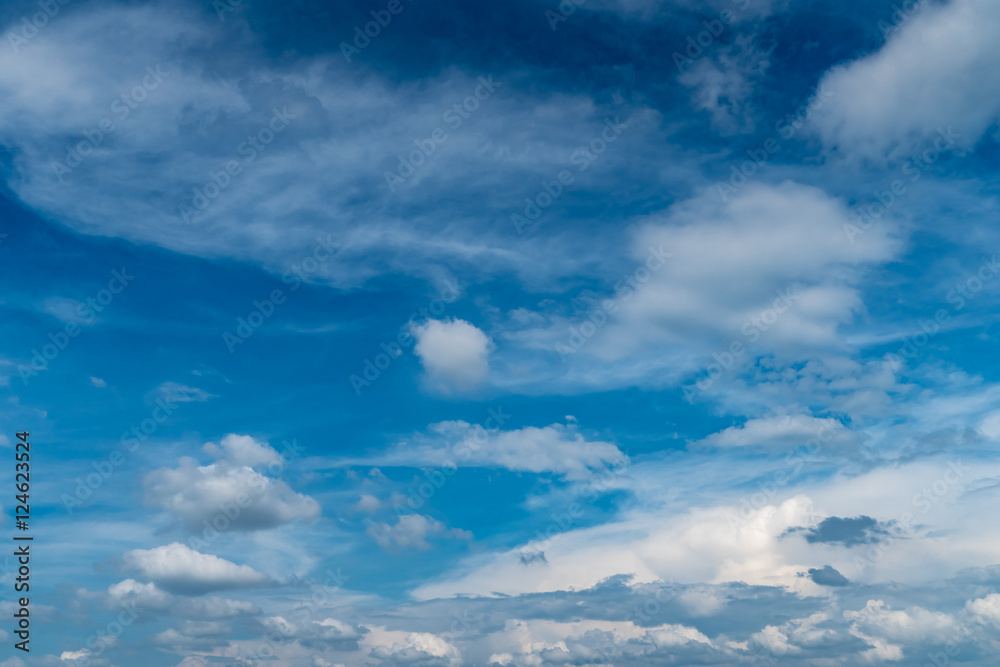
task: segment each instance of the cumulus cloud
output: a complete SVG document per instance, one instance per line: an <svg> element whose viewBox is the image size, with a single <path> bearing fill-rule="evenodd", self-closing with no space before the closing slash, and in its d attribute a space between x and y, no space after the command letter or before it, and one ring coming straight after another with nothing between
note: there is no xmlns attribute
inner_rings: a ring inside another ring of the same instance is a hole
<svg viewBox="0 0 1000 667"><path fill-rule="evenodd" d="M856 475L828 475L836 463L807 469L805 462L782 463L770 458L748 457L738 466L720 466L716 452L678 454L661 463L644 461L630 465L627 487L633 494L627 506L601 525L568 525L561 519L505 552L470 555L439 578L419 584L412 594L421 600L463 595L516 595L593 587L607 578L629 573L638 582L671 581L683 584L741 582L749 585L778 587L805 596L840 595L827 577L802 575L825 565L860 585L869 586L882 582L937 581L964 568L993 564L988 529L996 523L992 514L974 509L974 503L956 504L954 486L918 516L918 524L901 531L906 516L916 514L913 499L954 473L946 458L913 461L875 468ZM983 503L995 495L996 466L980 467L975 475L988 487L976 492ZM885 542L876 559L869 561L865 552L871 544ZM882 521L862 512L873 507L892 520ZM922 539L929 531L948 536L946 540ZM966 470L962 483L973 483L972 475ZM543 551L545 560L524 557ZM718 495L728 495L728 502L719 504ZM778 472L784 483L773 483Z"/></svg>
<svg viewBox="0 0 1000 667"><path fill-rule="evenodd" d="M438 636L430 633L410 633L401 641L394 641L390 646L382 645L373 647L370 653L371 657L381 660L381 664L386 666L401 665L419 665L427 667L456 667L462 663L461 654L457 647Z"/></svg>
<svg viewBox="0 0 1000 667"><path fill-rule="evenodd" d="M160 589L155 584L139 582L133 579L126 579L118 583L111 585L107 591L108 606L114 608L124 606L132 606L137 609L147 609L185 619L197 619L198 623L210 623L227 619L261 614L260 608L248 601L231 599L210 595L205 595L197 597L177 596Z"/></svg>
<svg viewBox="0 0 1000 667"><path fill-rule="evenodd" d="M459 529L449 529L442 523L430 517L418 514L401 515L395 524L377 523L370 525L367 531L383 549L412 549L423 550L431 548L426 538L433 535L437 535L462 539L472 539L472 533Z"/></svg>
<svg viewBox="0 0 1000 667"><path fill-rule="evenodd" d="M198 595L218 590L265 587L273 583L269 577L245 565L239 565L213 555L200 553L178 542L146 550L131 550L122 557L125 571L133 572L151 581L158 589L185 595Z"/></svg>
<svg viewBox="0 0 1000 667"><path fill-rule="evenodd" d="M504 337L520 345L522 351L547 350L556 370L541 368L526 376L523 362L512 368L496 363L497 384L508 386L554 382L563 392L634 385L680 384L692 380L705 390L724 372L737 373L758 358L771 355L785 362L815 357L816 351L841 352L845 348L840 332L863 308L860 286L868 269L894 256L901 247L890 222L868 228L861 244L847 234L854 219L844 202L815 187L789 182L774 185L751 181L731 192L704 191L659 213L636 222L631 251L632 271L614 285L614 293L602 292L584 298L586 309L573 316L520 309L512 313L503 330ZM579 334L585 322L590 329L583 341Z"/></svg>
<svg viewBox="0 0 1000 667"><path fill-rule="evenodd" d="M266 475L262 472L280 471L284 465L282 455L265 443L259 442L250 437L231 434L222 439L221 446L209 442L204 448L206 452L221 459L207 465L200 465L197 460L187 457L180 459L178 468L163 468L148 474L144 480L146 502L176 516L192 532L203 533L207 530L257 530L277 527L293 521L314 519L320 512L319 504L312 498L292 490L286 482Z"/></svg>
<svg viewBox="0 0 1000 667"><path fill-rule="evenodd" d="M995 441L1000 440L1000 411L993 411L986 415L979 424L978 430L988 438Z"/></svg>
<svg viewBox="0 0 1000 667"><path fill-rule="evenodd" d="M967 601L965 605L965 611L978 621L990 624L997 628L1000 628L1000 594L992 593L982 598L978 598Z"/></svg>
<svg viewBox="0 0 1000 667"><path fill-rule="evenodd" d="M283 460L281 455L266 443L260 442L249 436L233 434L228 434L221 441L221 447L211 442L204 445L203 450L208 454L236 466L243 466L247 467L281 465Z"/></svg>
<svg viewBox="0 0 1000 667"><path fill-rule="evenodd" d="M807 555L780 537L792 526L800 525L811 513L811 501L802 496L789 499L777 506L768 506L742 520L736 507L693 508L684 513L657 511L637 512L605 525L557 532L540 544L534 541L525 546L488 557L471 557L467 564L437 581L420 585L413 594L423 599L453 595L519 594L592 587L601 581L622 574L634 575L636 582L664 581L725 583L738 581L756 585L780 586L805 593L816 593L820 590L815 583L798 575L809 567L796 560ZM521 556L543 549L547 561L526 567Z"/></svg>
<svg viewBox="0 0 1000 667"><path fill-rule="evenodd" d="M871 659L892 660L900 660L904 656L903 647L906 643L938 642L943 644L958 637L959 628L953 617L947 614L927 610L920 607L913 607L902 610L894 610L882 600L868 600L864 608L856 611L848 610L843 612L844 618L851 622L851 633L869 641L875 646L865 654Z"/></svg>
<svg viewBox="0 0 1000 667"><path fill-rule="evenodd" d="M428 381L432 387L446 391L472 389L483 383L489 370L488 356L495 346L487 335L469 322L459 319L447 320L432 320L412 328L416 341L414 351L425 369Z"/></svg>
<svg viewBox="0 0 1000 667"><path fill-rule="evenodd" d="M326 618L317 621L312 619L292 621L279 616L260 619L260 623L268 633L275 632L284 637L297 640L305 647L328 647L346 651L358 650L358 641L368 633L367 628L360 628L333 618Z"/></svg>
<svg viewBox="0 0 1000 667"><path fill-rule="evenodd" d="M218 644L220 640L219 633L210 631L210 627L206 624L197 630L190 628L185 632L170 628L154 635L151 640L156 645L168 647L174 652L182 653L194 650L204 650Z"/></svg>
<svg viewBox="0 0 1000 667"><path fill-rule="evenodd" d="M857 288L863 266L889 258L897 246L882 230L871 229L865 244L852 244L843 228L852 218L843 203L812 187L787 182L778 186L750 183L723 199L715 191L675 205L661 222L650 222L637 237L637 248L665 247L674 255L624 307L629 327L641 324L662 333L667 341L681 334L722 330L749 345L763 338L784 343L836 343L836 325L848 321L861 304ZM787 293L786 304L779 297Z"/></svg>
<svg viewBox="0 0 1000 667"><path fill-rule="evenodd" d="M827 146L835 148L850 156L880 158L894 152L908 153L932 147L940 129L945 134L953 127L959 147L972 147L1000 116L1000 83L992 74L1000 65L1000 45L996 38L1000 25L1000 6L990 0L954 0L948 3L906 2L901 25L889 34L885 45L877 52L859 60L833 69L824 76L821 85L833 93L833 99L815 116L815 125Z"/></svg>
<svg viewBox="0 0 1000 667"><path fill-rule="evenodd" d="M835 630L819 628L818 625L827 621L829 617L823 613L818 613L805 618L792 620L780 626L768 625L759 632L751 636L751 642L778 656L801 654L805 647L814 646L825 642L835 637Z"/></svg>
<svg viewBox="0 0 1000 667"><path fill-rule="evenodd" d="M703 655L715 653L713 642L696 628L679 624L662 624L644 628L630 621L585 620L579 619L572 622L515 618L506 621L502 630L491 633L488 643L495 652L490 659L491 663L522 666L556 664L586 665L591 664L618 664L623 657L645 658L644 664L657 664L658 659L687 655L686 648Z"/></svg>
<svg viewBox="0 0 1000 667"><path fill-rule="evenodd" d="M596 472L617 471L628 464L629 459L615 444L598 440L589 440L580 433L575 423L507 430L489 429L462 421L448 421L430 425L426 434L419 434L400 443L375 459L349 460L351 464L362 462L381 465L409 465L413 466L502 468L514 471L541 473L551 472L572 480L588 479ZM507 417L501 409L493 414Z"/></svg>
<svg viewBox="0 0 1000 667"><path fill-rule="evenodd" d="M381 501L376 497L370 494L362 494L359 500L353 507L358 511L370 514L378 511L381 507Z"/></svg>

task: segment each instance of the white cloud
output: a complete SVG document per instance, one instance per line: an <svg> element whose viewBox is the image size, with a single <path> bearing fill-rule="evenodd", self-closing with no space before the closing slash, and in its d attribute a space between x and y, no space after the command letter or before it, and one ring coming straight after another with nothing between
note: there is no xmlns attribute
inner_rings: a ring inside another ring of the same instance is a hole
<svg viewBox="0 0 1000 667"><path fill-rule="evenodd" d="M536 539L502 553L471 556L439 579L417 586L413 595L425 599L463 595L521 594L587 588L615 575L632 574L637 582L665 581L688 585L734 582L778 587L806 596L825 596L833 593L804 575L808 570L829 565L851 581L871 585L893 582L913 586L958 575L967 568L985 568L994 565L999 518L987 511L1000 495L1000 465L940 455L848 472L835 463L798 456L791 447L787 455L746 457L736 465L720 465L717 451L692 451L655 461L643 461L630 465L627 487L634 496L619 515L599 526L585 527L564 513L572 501L556 506L556 517ZM877 544L845 545L809 542L800 536L800 528L814 526L826 517L855 517L870 516L888 527ZM526 566L523 555L543 551L546 561L533 560ZM893 433L877 434L876 447L884 436L893 441ZM584 518L593 510L580 500Z"/></svg>
<svg viewBox="0 0 1000 667"><path fill-rule="evenodd" d="M802 647L817 645L826 639L835 637L836 632L829 629L822 629L815 627L820 623L827 621L829 617L823 613L818 613L805 618L792 620L780 626L769 625L751 637L751 641L779 656L789 654L802 653Z"/></svg>
<svg viewBox="0 0 1000 667"><path fill-rule="evenodd" d="M947 643L959 637L959 626L952 617L944 613L929 611L919 607L912 607L905 610L893 610L882 600L868 600L865 607L857 611L847 610L843 612L844 618L851 622L851 633L874 642L875 647L867 653L872 656L888 660L900 660L903 656L901 645L919 642Z"/></svg>
<svg viewBox="0 0 1000 667"><path fill-rule="evenodd" d="M52 297L45 300L41 305L41 310L65 323L84 324L91 324L92 320L88 321L82 313L89 307L85 304L70 298L60 297Z"/></svg>
<svg viewBox="0 0 1000 667"><path fill-rule="evenodd" d="M294 521L314 519L320 512L319 504L312 498L292 490L286 482L263 474L254 467L266 471L281 470L282 456L272 448L249 437L229 434L221 442L221 448L213 443L205 444L205 452L223 458L209 465L201 465L193 458L183 457L176 468L162 468L149 473L144 480L146 502L163 509L182 520L188 529L200 535L206 532L230 530L256 530L272 528Z"/></svg>
<svg viewBox="0 0 1000 667"><path fill-rule="evenodd" d="M992 593L982 598L968 600L965 605L965 611L978 621L984 623L988 623L1000 629L1000 594Z"/></svg>
<svg viewBox="0 0 1000 667"><path fill-rule="evenodd" d="M99 388L106 388L107 384L105 380L95 377L90 377L89 379L94 387Z"/></svg>
<svg viewBox="0 0 1000 667"><path fill-rule="evenodd" d="M598 471L617 470L628 463L628 457L613 443L586 439L577 429L575 424L554 424L543 427L528 427L512 430L489 429L462 421L449 421L429 425L428 433L415 436L373 459L347 460L346 464L433 466L445 468L462 467L484 467L536 473L552 472L571 480L586 480ZM502 408L495 414L502 415Z"/></svg>
<svg viewBox="0 0 1000 667"><path fill-rule="evenodd" d="M885 226L868 230L864 243L852 244L843 227L853 219L843 203L812 187L789 183L776 186L749 183L723 203L716 191L674 206L662 221L651 222L638 234L636 254L645 254L648 247L664 247L674 255L624 306L620 329L644 330L645 337L658 332L664 341L677 341L688 335L722 333L749 346L763 340L772 346L813 344L838 345L837 326L848 321L861 306L857 285L866 266L889 258L898 246L886 234ZM786 300L779 297L791 289Z"/></svg>
<svg viewBox="0 0 1000 667"><path fill-rule="evenodd" d="M282 273L312 254L318 238L337 247L337 261L322 262L310 279L350 287L382 273L402 272L440 279L445 263L487 271L514 270L530 277L572 273L575 263L554 260L547 244L510 251L508 229L491 232L478 222L490 211L506 217L524 182L557 174L582 137L600 134L607 111L584 93L533 95L501 79L471 121L454 133L442 115L481 86L478 75L451 66L417 86L384 79L345 63L339 50L277 62L264 60L254 31L231 31L213 15L187 5L163 2L137 6L86 5L62 14L31 40L30 58L7 48L0 53L0 94L6 105L0 124L0 142L19 154L9 184L27 205L80 232L124 238L202 257L234 257ZM384 174L398 168L398 155L437 127L447 130L447 144L402 185L390 192ZM180 205L190 206L228 160L238 160L241 170L189 225L182 219ZM238 150L249 135L267 127L275 107L295 118L251 163ZM56 174L53 168L106 118L115 126L70 174ZM112 110L112 103L150 77L145 67L161 67L161 80L125 118ZM446 242L440 238L442 191L456 204ZM560 243L563 255L602 254L585 242ZM632 148L651 151L636 133L620 137L622 161ZM651 131L661 135L655 111L639 108ZM88 38L95 34L118 34L113 45ZM248 66L232 71L223 64L234 57ZM508 128L517 128L517 151L511 149ZM582 183L597 177L596 169L579 177ZM320 221L313 213L319 209L331 212Z"/></svg>
<svg viewBox="0 0 1000 667"><path fill-rule="evenodd" d="M766 54L759 52L752 37L737 35L732 45L719 48L714 58L702 58L677 78L681 84L693 89L695 107L709 112L714 126L727 134L752 131L754 126L753 112L749 102L752 97L755 82L765 73L769 64Z"/></svg>
<svg viewBox="0 0 1000 667"><path fill-rule="evenodd" d="M870 268L894 256L902 248L889 219L867 230L861 241L852 243L844 227L854 221L845 204L817 188L788 182L776 186L753 181L722 197L715 188L676 204L663 213L641 220L633 232L632 270L614 286L614 293L589 294L587 310L573 317L547 312L530 313L522 309L511 312L501 335L519 345L524 359L508 364L501 354L495 363L494 383L505 388L556 384L561 391L601 390L633 384L661 386L711 378L714 382L726 368L738 372L762 356L773 355L783 361L814 359L818 351L844 353L840 328L851 323L863 307L860 286ZM646 270L662 252L671 255L654 270ZM578 332L593 321L600 322L582 341ZM524 368L538 358L539 367ZM537 350L547 350L543 362Z"/></svg>
<svg viewBox="0 0 1000 667"><path fill-rule="evenodd" d="M815 123L825 143L851 156L879 158L893 151L900 151L908 157L915 150L923 151L931 146L939 128L953 127L962 137L956 141L962 147L972 147L1000 116L1000 82L993 74L1000 65L1000 5L990 0L959 0L938 4L923 0L918 7L877 53L827 72L821 84L834 96L815 117Z"/></svg>
<svg viewBox="0 0 1000 667"><path fill-rule="evenodd" d="M110 586L107 591L108 606L118 608L124 605L128 608L145 609L167 613L180 618L197 619L199 623L222 619L259 614L261 610L251 602L224 598L208 595L194 598L182 596L178 597L158 588L155 584L139 582L133 579L126 579Z"/></svg>
<svg viewBox="0 0 1000 667"><path fill-rule="evenodd" d="M215 396L206 392L202 389L193 387L170 381L163 383L155 389L157 397L169 403L200 402L204 402Z"/></svg>
<svg viewBox="0 0 1000 667"><path fill-rule="evenodd" d="M250 436L233 434L228 434L221 440L221 448L213 443L206 443L202 449L208 454L219 459L223 459L234 466L241 466L252 467L260 465L280 465L283 461L281 455L266 443L259 442Z"/></svg>
<svg viewBox="0 0 1000 667"><path fill-rule="evenodd" d="M1000 411L996 411L990 413L983 418L979 425L979 431L992 440L1000 440Z"/></svg>
<svg viewBox="0 0 1000 667"><path fill-rule="evenodd" d="M573 529L572 520L542 544L548 564L526 568L521 559L524 547L500 554L471 558L467 564L441 580L419 586L413 594L423 599L461 595L518 594L587 588L615 575L632 574L637 582L663 581L724 583L738 581L756 585L781 586L798 592L819 593L820 588L798 574L809 568L798 560L808 556L799 546L780 538L790 528L807 523L813 509L808 497L793 497L777 506L769 505L742 521L738 507L695 508L688 511L636 511L617 521L591 528ZM532 542L529 547L537 549L540 543Z"/></svg>
<svg viewBox="0 0 1000 667"><path fill-rule="evenodd" d="M216 645L220 639L210 630L210 626L206 623L202 628L204 632L183 632L173 628L166 629L152 637L151 641L155 644L168 647L174 651L180 653L200 648L205 649Z"/></svg>
<svg viewBox="0 0 1000 667"><path fill-rule="evenodd" d="M160 590L152 583L142 583L132 579L127 579L108 587L108 593L114 600L126 600L133 601L144 606L148 606L161 609L166 607L172 598L170 594Z"/></svg>
<svg viewBox="0 0 1000 667"><path fill-rule="evenodd" d="M382 661L382 665L426 665L430 667L442 667L457 666L462 664L462 656L457 647L436 635L429 633L416 632L407 634L403 640L395 641L390 645L383 644L374 646L369 655ZM393 636L399 633L377 633L386 636Z"/></svg>
<svg viewBox="0 0 1000 667"><path fill-rule="evenodd" d="M418 514L408 514L399 516L396 524L376 523L370 525L367 531L383 549L390 549L395 548L406 549L410 548L422 550L431 548L426 539L432 535L439 535L463 539L472 539L472 533L458 529L449 529L442 523L430 517Z"/></svg>
<svg viewBox="0 0 1000 667"><path fill-rule="evenodd" d="M789 642L789 637L782 630L775 626L766 626L763 630L753 635L752 639L758 644L769 651L780 656L792 652L798 652L800 649Z"/></svg>
<svg viewBox="0 0 1000 667"><path fill-rule="evenodd" d="M371 514L379 510L381 506L381 501L376 497L370 494L362 494L358 502L353 507L358 511Z"/></svg>
<svg viewBox="0 0 1000 667"><path fill-rule="evenodd" d="M485 640L494 654L489 661L507 665L527 666L545 664L614 664L614 657L634 652L639 655L661 649L671 653L682 647L694 645L701 650L714 648L710 639L696 628L678 624L665 624L643 628L630 621L576 620L572 622L515 618L506 621L502 630L491 633Z"/></svg>
<svg viewBox="0 0 1000 667"><path fill-rule="evenodd" d="M261 623L267 630L277 632L284 637L293 638L305 638L321 640L328 642L355 642L366 634L363 630L334 618L326 618L318 621L310 619L292 621L279 616L261 619Z"/></svg>
<svg viewBox="0 0 1000 667"><path fill-rule="evenodd" d="M488 336L472 324L460 319L448 320L432 320L413 327L413 334L416 338L415 352L425 369L429 383L435 388L447 391L473 389L484 381L489 370L488 357L494 346Z"/></svg>
<svg viewBox="0 0 1000 667"><path fill-rule="evenodd" d="M612 443L588 440L572 425L554 424L540 428L530 427L507 431L487 431L480 426L460 421L433 424L429 430L438 435L448 444L448 449L418 449L428 461L451 461L460 466L500 467L515 471L540 472L553 472L575 480L586 479L594 471L627 464L628 458Z"/></svg>
<svg viewBox="0 0 1000 667"><path fill-rule="evenodd" d="M712 447L749 447L774 448L789 451L797 445L804 445L812 439L814 446L827 447L832 443L839 443L852 440L851 435L839 420L830 418L817 418L806 415L789 415L746 420L744 424L731 427L691 444Z"/></svg>
<svg viewBox="0 0 1000 667"><path fill-rule="evenodd" d="M196 595L218 590L267 586L272 582L269 577L245 565L239 565L213 555L203 554L179 543L174 543L147 550L131 550L123 556L124 568L152 581L158 588L183 594Z"/></svg>
<svg viewBox="0 0 1000 667"><path fill-rule="evenodd" d="M205 658L198 656L187 656L175 667L210 667L211 664Z"/></svg>

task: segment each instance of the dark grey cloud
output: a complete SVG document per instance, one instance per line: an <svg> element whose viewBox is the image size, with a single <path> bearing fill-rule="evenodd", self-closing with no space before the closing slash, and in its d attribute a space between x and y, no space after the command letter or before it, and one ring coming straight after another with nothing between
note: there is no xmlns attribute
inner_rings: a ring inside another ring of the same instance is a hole
<svg viewBox="0 0 1000 667"><path fill-rule="evenodd" d="M850 581L837 570L831 566L827 565L822 568L813 568L809 569L807 574L812 581L818 585L839 587L849 585Z"/></svg>
<svg viewBox="0 0 1000 667"><path fill-rule="evenodd" d="M814 527L808 528L803 527L790 529L786 534L803 532L808 543L823 543L840 544L848 547L875 543L889 535L888 529L891 524L880 522L871 517L863 515L854 518L828 517Z"/></svg>

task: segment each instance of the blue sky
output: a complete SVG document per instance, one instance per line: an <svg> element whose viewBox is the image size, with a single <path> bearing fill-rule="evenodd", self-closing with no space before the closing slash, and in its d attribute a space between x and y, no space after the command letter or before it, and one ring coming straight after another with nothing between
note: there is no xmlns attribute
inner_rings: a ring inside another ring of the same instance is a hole
<svg viewBox="0 0 1000 667"><path fill-rule="evenodd" d="M1000 492L1000 380L995 359L1000 280L997 182L1000 6L986 0L827 3L784 0L514 0L506 3L118 2L4 3L0 49L0 281L0 447L13 457L15 432L30 430L33 445L32 652L15 651L11 623L0 628L0 666L423 665L995 665L1000 647L996 501ZM14 559L0 560L6 591ZM13 497L0 503L13 526Z"/></svg>

